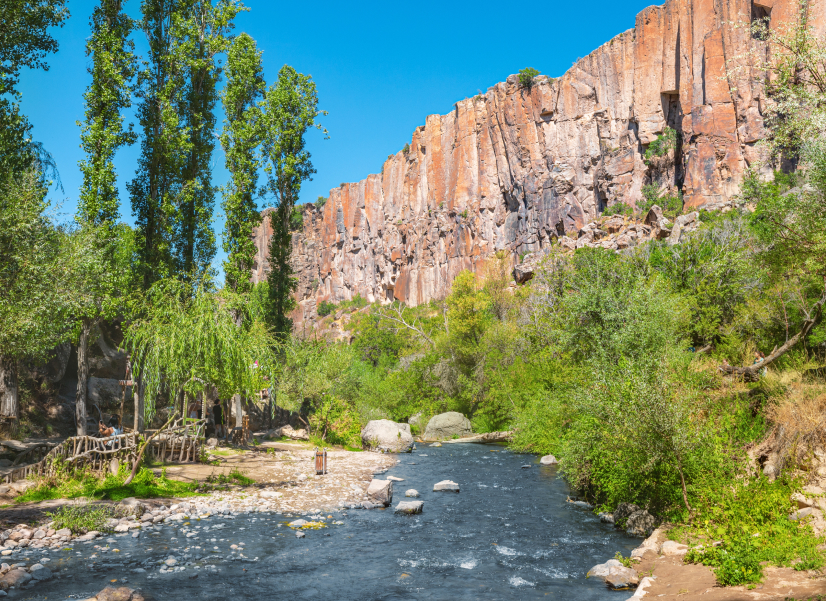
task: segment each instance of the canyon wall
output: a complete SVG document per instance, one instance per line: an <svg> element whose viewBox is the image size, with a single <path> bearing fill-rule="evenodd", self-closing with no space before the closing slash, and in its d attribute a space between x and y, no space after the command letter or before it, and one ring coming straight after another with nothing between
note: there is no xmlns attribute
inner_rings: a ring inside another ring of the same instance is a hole
<svg viewBox="0 0 826 601"><path fill-rule="evenodd" d="M646 183L683 193L687 208L722 206L738 189L747 168L759 160L758 142L763 135L764 90L754 84L747 55L768 53L767 43L753 38L747 25L754 19L767 18L772 29L796 24L800 10L806 11L810 23L824 24L822 0L672 0L639 12L635 28L622 33L582 59L559 79L538 76L529 90L513 75L481 95L458 102L449 114L428 116L404 150L387 158L381 173L332 189L324 207L303 206L304 230L293 237L293 261L298 280L296 322L314 316L317 301L345 301L359 294L372 302L398 300L413 305L444 297L459 271L477 268L493 251L504 250L518 256L548 247L566 232L576 231L611 204L637 202ZM671 169L659 170L644 161L645 149L668 125L679 133ZM258 250L252 280L265 278L269 219L254 234ZM729 81L724 74L738 65L743 66L736 81Z"/></svg>

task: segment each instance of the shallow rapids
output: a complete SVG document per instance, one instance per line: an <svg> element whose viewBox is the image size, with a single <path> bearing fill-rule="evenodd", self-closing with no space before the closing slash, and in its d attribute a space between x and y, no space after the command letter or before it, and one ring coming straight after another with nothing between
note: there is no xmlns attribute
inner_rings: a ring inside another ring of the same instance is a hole
<svg viewBox="0 0 826 601"><path fill-rule="evenodd" d="M57 578L29 590L11 590L9 599L82 599L93 595L109 584L141 588L156 599L219 600L249 599L402 600L575 599L580 600L625 599L629 593L608 592L601 580L586 580L587 569L612 557L619 550L626 556L640 542L600 522L594 514L565 502L570 491L552 467L540 467L535 457L514 454L502 448L469 444L446 444L439 448L421 446L380 477L393 476L405 479L394 483L393 506L404 499L405 490L417 489L425 505L421 516L394 515L393 510L347 510L322 514L328 527L304 530L305 538L297 538L286 522L318 515L244 514L159 525L134 537L129 532L51 552L34 551L14 557L30 564L45 558ZM461 493L432 492L433 484L447 478L461 484Z"/></svg>

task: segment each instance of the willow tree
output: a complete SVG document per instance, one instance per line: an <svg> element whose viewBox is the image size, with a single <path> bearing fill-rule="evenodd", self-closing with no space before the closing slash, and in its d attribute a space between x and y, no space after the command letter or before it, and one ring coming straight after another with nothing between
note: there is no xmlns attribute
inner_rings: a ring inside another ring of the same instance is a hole
<svg viewBox="0 0 826 601"><path fill-rule="evenodd" d="M133 373L141 380L144 387L145 405L142 409L147 420L151 420L157 411L157 398L166 394L173 400L182 393L194 394L207 392L215 387L222 398L238 395L251 397L266 386L265 375L273 370L272 339L265 324L246 315L243 301L225 289L216 293L201 285L199 289L172 279L157 282L148 292L144 318L134 321L126 334L126 344L133 356Z"/></svg>
<svg viewBox="0 0 826 601"><path fill-rule="evenodd" d="M263 105L264 116L263 151L268 190L276 201L276 208L270 215L273 235L270 241L268 282L269 298L269 320L276 334L283 337L290 332L292 325L289 313L295 306L293 297L297 284L290 262L292 238L290 218L304 181L310 180L315 170L311 161L311 155L306 149L305 135L310 128L315 127L327 133L315 120L325 112L319 111L316 87L311 76L298 73L292 66L284 65L279 72L277 82L267 90Z"/></svg>
<svg viewBox="0 0 826 601"><path fill-rule="evenodd" d="M230 288L240 294L251 291L250 277L256 249L249 232L262 221L255 202L260 164L258 149L261 143L261 124L262 110L257 104L265 89L261 57L254 40L246 34L241 34L233 43L228 53L226 68L227 83L221 97L226 118L220 139L226 158L226 166L232 180L223 188L224 198L222 207L225 213L224 250L227 254L227 259L224 263L225 281Z"/></svg>

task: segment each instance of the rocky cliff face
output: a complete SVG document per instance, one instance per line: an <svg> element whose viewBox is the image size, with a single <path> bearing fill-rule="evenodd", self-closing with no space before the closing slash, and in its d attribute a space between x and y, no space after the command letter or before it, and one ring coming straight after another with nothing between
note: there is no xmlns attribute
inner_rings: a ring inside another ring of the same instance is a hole
<svg viewBox="0 0 826 601"><path fill-rule="evenodd" d="M748 27L734 25L768 17L772 29L797 23L800 0L669 0L662 6L652 6L638 14L635 28L622 33L578 62L558 80L539 75L530 89L522 87L514 74L481 95L457 103L448 115L430 115L403 151L388 157L380 174L333 189L321 211L309 205L304 209L304 230L293 238L293 262L299 278L297 321L314 315L317 300L340 302L359 294L371 301L399 300L414 305L444 296L459 271L476 268L494 251L503 249L517 255L546 248L567 232L576 231L610 205L621 202L634 205L645 183L683 192L687 208L719 207L737 192L747 167L759 159L756 143L763 134L764 93L743 74L743 80L728 82L724 74L751 52L767 53L766 44L751 37ZM678 141L665 166L643 161L646 148L667 126L678 131ZM252 279L264 279L269 219L254 233L259 250ZM823 2L810 1L806 9L810 23L825 24Z"/></svg>

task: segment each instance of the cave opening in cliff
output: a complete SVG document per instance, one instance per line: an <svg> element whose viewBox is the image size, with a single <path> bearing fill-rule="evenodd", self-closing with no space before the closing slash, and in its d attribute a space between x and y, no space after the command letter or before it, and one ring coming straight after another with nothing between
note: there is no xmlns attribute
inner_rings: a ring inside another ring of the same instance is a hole
<svg viewBox="0 0 826 601"><path fill-rule="evenodd" d="M765 33L762 28L768 28L771 20L771 7L753 1L751 8L752 38L762 40L765 38ZM761 27L753 27L758 24Z"/></svg>
<svg viewBox="0 0 826 601"><path fill-rule="evenodd" d="M683 185L685 176L684 172L682 123L684 115L678 91L661 92L661 102L666 126L672 129L676 132L676 144L674 150L674 157L673 174L667 174L673 176L673 180L668 183L673 185L677 190L681 189Z"/></svg>

